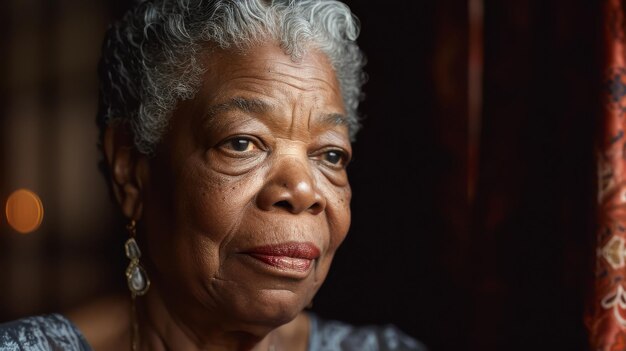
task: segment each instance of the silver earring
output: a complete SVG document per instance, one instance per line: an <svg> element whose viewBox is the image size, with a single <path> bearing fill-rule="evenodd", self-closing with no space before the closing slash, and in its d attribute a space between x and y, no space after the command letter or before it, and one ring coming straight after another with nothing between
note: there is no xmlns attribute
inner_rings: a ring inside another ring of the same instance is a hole
<svg viewBox="0 0 626 351"><path fill-rule="evenodd" d="M125 249L126 255L130 262L126 270L127 283L133 299L137 296L145 295L150 286L150 281L145 270L141 265L139 261L141 254L139 247L135 239L136 235L136 222L133 219L127 226L130 238L125 242Z"/></svg>

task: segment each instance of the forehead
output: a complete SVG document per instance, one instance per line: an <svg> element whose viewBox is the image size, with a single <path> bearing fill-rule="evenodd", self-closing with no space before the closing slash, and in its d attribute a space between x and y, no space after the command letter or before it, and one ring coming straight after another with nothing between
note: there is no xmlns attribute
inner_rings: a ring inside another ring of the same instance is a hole
<svg viewBox="0 0 626 351"><path fill-rule="evenodd" d="M338 81L334 70L327 56L318 50L312 49L305 53L302 58L294 61L290 55L285 54L278 44L272 43L266 43L251 48L245 51L214 49L206 58L207 69L204 77L203 88L209 103L217 103L224 102L238 95L255 95L272 107L279 108L280 102L295 102L300 99L307 98L312 99L316 106L332 110L326 112L337 113L344 113L344 108Z"/></svg>

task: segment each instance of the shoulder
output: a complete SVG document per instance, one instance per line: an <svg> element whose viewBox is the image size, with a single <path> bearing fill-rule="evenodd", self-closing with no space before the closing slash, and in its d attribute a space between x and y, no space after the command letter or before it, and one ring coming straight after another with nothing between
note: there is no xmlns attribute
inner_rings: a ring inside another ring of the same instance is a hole
<svg viewBox="0 0 626 351"><path fill-rule="evenodd" d="M392 325L356 327L342 322L324 320L312 314L309 315L310 325L309 351L366 351L389 351L393 350L404 351L427 351L427 349L423 344L408 336Z"/></svg>
<svg viewBox="0 0 626 351"><path fill-rule="evenodd" d="M0 325L0 349L9 351L18 350L29 350L38 351L57 350L80 351L91 351L91 349L83 337L74 325L64 317L58 314L53 314L49 315L30 317L6 323Z"/></svg>

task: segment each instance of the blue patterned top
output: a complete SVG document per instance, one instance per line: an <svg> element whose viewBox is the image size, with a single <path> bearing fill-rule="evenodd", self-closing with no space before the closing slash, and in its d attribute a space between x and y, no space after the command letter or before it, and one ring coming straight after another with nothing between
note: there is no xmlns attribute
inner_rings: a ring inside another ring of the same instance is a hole
<svg viewBox="0 0 626 351"><path fill-rule="evenodd" d="M338 321L328 321L321 319L313 314L309 314L310 320L309 351L427 351L426 347L412 338L406 335L393 326L389 325L383 327L377 326L355 327Z"/></svg>
<svg viewBox="0 0 626 351"><path fill-rule="evenodd" d="M62 316L57 314L50 315L31 317L3 324L0 324L0 350L5 351L90 351L92 350L82 335L72 323Z"/></svg>
<svg viewBox="0 0 626 351"><path fill-rule="evenodd" d="M393 326L379 327L354 327L340 322L323 320L310 313L310 326L309 351L427 351L424 346L401 332ZM93 351L76 327L64 317L58 314L50 315L31 317L3 324L0 324L0 351Z"/></svg>

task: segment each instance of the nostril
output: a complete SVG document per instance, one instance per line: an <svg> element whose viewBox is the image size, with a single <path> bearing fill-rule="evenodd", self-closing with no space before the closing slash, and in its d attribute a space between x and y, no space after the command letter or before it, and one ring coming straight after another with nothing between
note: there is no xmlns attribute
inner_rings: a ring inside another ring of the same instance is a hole
<svg viewBox="0 0 626 351"><path fill-rule="evenodd" d="M289 201L283 200L275 203L274 206L284 208L290 210L294 207L288 202Z"/></svg>
<svg viewBox="0 0 626 351"><path fill-rule="evenodd" d="M308 210L312 213L314 213L316 214L322 211L322 205L318 202L317 202L310 206Z"/></svg>

